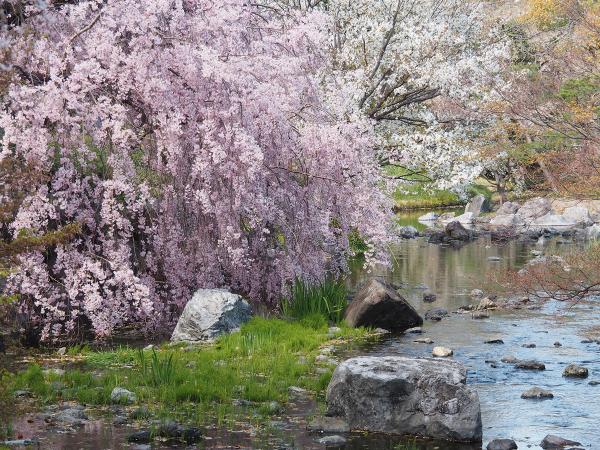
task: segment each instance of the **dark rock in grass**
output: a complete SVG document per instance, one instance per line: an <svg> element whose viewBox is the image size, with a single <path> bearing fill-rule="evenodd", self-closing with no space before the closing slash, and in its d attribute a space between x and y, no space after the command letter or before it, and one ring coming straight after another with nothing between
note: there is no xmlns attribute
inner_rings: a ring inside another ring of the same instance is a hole
<svg viewBox="0 0 600 450"><path fill-rule="evenodd" d="M113 425L118 426L126 425L128 422L128 418L124 416L115 416L113 419Z"/></svg>
<svg viewBox="0 0 600 450"><path fill-rule="evenodd" d="M426 312L424 316L426 320L435 321L441 321L443 318L448 316L448 312L445 308L437 307L438 308L434 308L427 311Z"/></svg>
<svg viewBox="0 0 600 450"><path fill-rule="evenodd" d="M542 363L534 360L526 360L524 361L518 361L515 365L516 368L526 370L545 370L545 364Z"/></svg>
<svg viewBox="0 0 600 450"><path fill-rule="evenodd" d="M83 406L74 406L62 410L57 413L55 417L54 416L55 421L71 425L80 426L84 425L88 419L88 417L84 410Z"/></svg>
<svg viewBox="0 0 600 450"><path fill-rule="evenodd" d="M538 387L532 387L526 391L521 394L521 398L526 399L550 399L555 397L551 392Z"/></svg>
<svg viewBox="0 0 600 450"><path fill-rule="evenodd" d="M402 332L410 328L422 325L423 321L415 309L390 286L376 279L372 278L359 290L345 312L345 319L347 324L352 327L364 327L381 328L395 332Z"/></svg>
<svg viewBox="0 0 600 450"><path fill-rule="evenodd" d="M554 435L548 435L541 441L540 445L542 449L562 449L567 446L576 446L581 445L581 443L574 441L562 438L558 436Z"/></svg>
<svg viewBox="0 0 600 450"><path fill-rule="evenodd" d="M112 390L110 398L112 403L119 404L129 404L134 403L137 399L136 394L126 389L120 387L116 387Z"/></svg>
<svg viewBox="0 0 600 450"><path fill-rule="evenodd" d="M327 436L317 440L319 443L324 445L329 448L330 447L337 447L345 445L346 441L344 437L336 435L332 435L334 436Z"/></svg>
<svg viewBox="0 0 600 450"><path fill-rule="evenodd" d="M135 432L129 435L127 439L128 439L128 442L141 443L148 443L152 441L152 434L150 430L143 430L141 431Z"/></svg>
<svg viewBox="0 0 600 450"><path fill-rule="evenodd" d="M536 348L536 344L534 343L526 343L521 346L524 348Z"/></svg>
<svg viewBox="0 0 600 450"><path fill-rule="evenodd" d="M182 439L189 445L191 445L198 442L202 439L202 433L200 429L195 427L192 427L184 429L181 435Z"/></svg>
<svg viewBox="0 0 600 450"><path fill-rule="evenodd" d="M307 426L307 430L312 431L318 432L333 433L345 433L350 431L350 428L348 424L344 419L337 417L320 416L312 420Z"/></svg>
<svg viewBox="0 0 600 450"><path fill-rule="evenodd" d="M564 369L563 373L563 377L583 378L587 378L588 376L588 369L584 367L575 364L571 364Z"/></svg>
<svg viewBox="0 0 600 450"><path fill-rule="evenodd" d="M496 439L487 444L486 450L512 450L519 449L517 445L514 440L508 439Z"/></svg>
<svg viewBox="0 0 600 450"><path fill-rule="evenodd" d="M171 342L197 342L211 340L220 335L237 331L242 325L250 320L252 315L252 310L248 302L238 295L223 289L199 289L194 294L192 298L186 305L171 336Z"/></svg>
<svg viewBox="0 0 600 450"><path fill-rule="evenodd" d="M365 356L348 359L336 368L327 390L327 414L345 419L351 430L357 430L398 434L419 435L435 439L464 442L482 442L482 425L478 393L466 385L466 368L461 364L450 360L426 359L391 356L381 357Z"/></svg>
<svg viewBox="0 0 600 450"><path fill-rule="evenodd" d="M504 341L501 339L490 339L492 340L487 340L483 342L486 344L504 344Z"/></svg>
<svg viewBox="0 0 600 450"><path fill-rule="evenodd" d="M437 299L437 298L436 294L427 292L423 294L423 301L427 303L432 303L436 301Z"/></svg>

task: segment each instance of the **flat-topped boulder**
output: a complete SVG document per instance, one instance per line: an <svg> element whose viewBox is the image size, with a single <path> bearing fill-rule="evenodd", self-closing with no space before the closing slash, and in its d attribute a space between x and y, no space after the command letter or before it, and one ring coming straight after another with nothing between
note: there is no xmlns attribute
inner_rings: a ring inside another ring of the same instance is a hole
<svg viewBox="0 0 600 450"><path fill-rule="evenodd" d="M394 332L402 332L408 329L422 325L423 320L412 306L389 285L379 280L372 278L366 282L356 294L353 300L346 310L344 318L347 324L352 327L364 327L381 328Z"/></svg>
<svg viewBox="0 0 600 450"><path fill-rule="evenodd" d="M252 311L250 305L240 296L222 289L199 289L194 294L192 298L186 305L171 336L171 342L197 342L211 340L222 334L229 333L236 331L252 317Z"/></svg>
<svg viewBox="0 0 600 450"><path fill-rule="evenodd" d="M479 399L477 393L466 385L466 369L462 364L448 360L394 356L377 357L365 356L346 360L337 367L327 390L327 415L342 418L347 422L351 430L361 430L384 433L414 435L459 442L482 442L482 426Z"/></svg>

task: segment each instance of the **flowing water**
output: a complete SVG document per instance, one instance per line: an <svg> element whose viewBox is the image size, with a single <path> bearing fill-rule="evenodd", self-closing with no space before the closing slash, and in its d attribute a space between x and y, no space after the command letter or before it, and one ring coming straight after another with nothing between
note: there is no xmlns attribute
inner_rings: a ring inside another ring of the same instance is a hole
<svg viewBox="0 0 600 450"><path fill-rule="evenodd" d="M439 322L426 322L423 327L425 335L435 342L431 345L413 343L414 335L391 336L371 347L357 351L362 354L429 356L433 345L441 345L454 349L454 359L464 363L468 370L468 384L478 392L481 403L485 445L493 438L512 438L523 448L537 448L545 434L555 434L581 442L585 448L600 449L600 386L589 385L590 380L600 380L600 344L581 342L590 328L600 324L600 306L592 302L572 305L549 302L538 310L521 309L511 312L492 312L488 320L474 320L468 315L453 314ZM350 282L354 287L370 276L380 276L402 287L402 293L421 314L431 307L445 307L449 312L473 301L468 294L475 288L486 290L489 285L489 274L505 268L518 268L532 258L531 250L542 250L547 254L566 251L576 245L558 238L541 245L514 242L497 246L484 237L459 249L455 249L429 244L423 239L405 241L394 250L394 264L392 269L380 269L368 274L359 268L353 271ZM326 448L315 441L318 437L304 431L306 420L315 413L315 404L302 402L292 406L287 417L273 423L273 432L262 439L247 430L239 433L223 430L212 430L200 448L294 448L313 449ZM107 449L130 448L125 443L128 430L100 421L91 421L88 427L73 434L43 434L41 448L72 449L90 448ZM371 434L354 434L349 437L345 449L395 449L402 439ZM545 363L546 371L522 371L500 361L504 355L513 355L520 359L534 359ZM520 399L521 393L534 385L553 391L554 399L540 401ZM590 370L588 379L576 380L562 377L563 368L570 363L582 364ZM473 450L481 448L475 445L452 445L418 441L413 448L424 450L442 449ZM43 427L27 422L25 415L14 424L33 433ZM437 294L437 301L431 305L421 301L425 290ZM489 339L502 339L504 344L484 344ZM523 348L523 343L535 343L536 348Z"/></svg>

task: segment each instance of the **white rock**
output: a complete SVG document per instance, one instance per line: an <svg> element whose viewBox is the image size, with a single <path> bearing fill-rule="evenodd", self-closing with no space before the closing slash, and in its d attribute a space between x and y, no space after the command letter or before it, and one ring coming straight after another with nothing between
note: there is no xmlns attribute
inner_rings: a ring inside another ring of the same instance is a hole
<svg viewBox="0 0 600 450"><path fill-rule="evenodd" d="M252 313L250 305L240 296L221 289L200 289L194 293L192 298L186 305L171 336L171 342L196 342L215 339L219 335L236 331L246 322L250 320Z"/></svg>
<svg viewBox="0 0 600 450"><path fill-rule="evenodd" d="M589 212L588 208L581 206L574 206L565 209L562 215L566 218L573 221L578 224L589 225L593 222Z"/></svg>
<svg viewBox="0 0 600 450"><path fill-rule="evenodd" d="M530 223L529 228L533 230L547 230L553 232L561 232L570 230L576 227L577 223L572 219L570 219L562 215L552 214L546 214L545 216L539 217L535 219Z"/></svg>
<svg viewBox="0 0 600 450"><path fill-rule="evenodd" d="M435 357L448 357L453 355L453 351L450 349L445 347L439 346L437 346L432 349L432 355Z"/></svg>
<svg viewBox="0 0 600 450"><path fill-rule="evenodd" d="M110 398L112 403L123 404L130 404L135 402L137 398L135 393L120 387L116 387L112 390Z"/></svg>
<svg viewBox="0 0 600 450"><path fill-rule="evenodd" d="M519 208L518 213L525 221L530 221L541 217L548 214L552 211L552 207L550 202L547 198L537 197L527 201Z"/></svg>

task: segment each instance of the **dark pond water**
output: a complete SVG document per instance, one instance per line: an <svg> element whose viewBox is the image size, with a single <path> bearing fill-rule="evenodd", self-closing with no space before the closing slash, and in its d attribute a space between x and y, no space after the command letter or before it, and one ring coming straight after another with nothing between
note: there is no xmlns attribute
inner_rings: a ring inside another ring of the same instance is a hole
<svg viewBox="0 0 600 450"><path fill-rule="evenodd" d="M465 364L468 369L468 383L478 392L481 403L485 445L493 438L512 438L523 448L540 448L538 444L546 434L555 434L582 442L585 448L600 449L600 386L591 386L588 381L600 379L600 345L581 343L588 329L600 324L600 307L592 302L576 305L548 303L540 310L520 310L512 312L492 312L490 319L481 321L471 319L469 315L451 315L440 322L425 322L424 332L435 344L453 348L455 359ZM368 274L359 269L354 271L350 281L354 287L367 277L377 275L403 286L403 295L422 313L432 307L440 306L452 311L472 301L468 295L473 288L485 289L489 287L488 274L503 268L518 268L533 257L532 250L542 250L547 254L569 251L576 244L557 240L535 245L513 242L500 246L482 238L457 250L429 244L421 239L405 241L394 250L394 267L390 270L381 268ZM268 432L244 429L238 432L216 429L207 431L207 439L198 448L321 449L326 447L316 442L319 437L305 432L306 422L317 412L313 402L300 402L291 406L287 416L274 420ZM63 449L108 449L137 448L124 443L131 428L113 427L109 421L91 421L88 426L73 433L39 432L45 427L33 416L22 416L12 425L26 436L41 437L40 448ZM429 356L433 345L413 343L414 335L391 336L372 347L352 353L389 354ZM399 445L404 439L368 434L347 435L346 449L403 449ZM508 354L524 359L536 359L546 364L544 372L521 371L499 361ZM412 448L420 450L474 450L482 447L417 441ZM589 379L575 380L562 378L562 369L571 362L585 365L590 371ZM538 386L554 392L554 399L541 401L523 400L520 393L533 386ZM425 290L436 293L437 301L433 304L423 304L422 297ZM505 342L500 345L483 344L487 340L498 338ZM536 343L536 348L522 348L523 343ZM553 346L558 340L562 347ZM158 445L154 449L170 447Z"/></svg>

